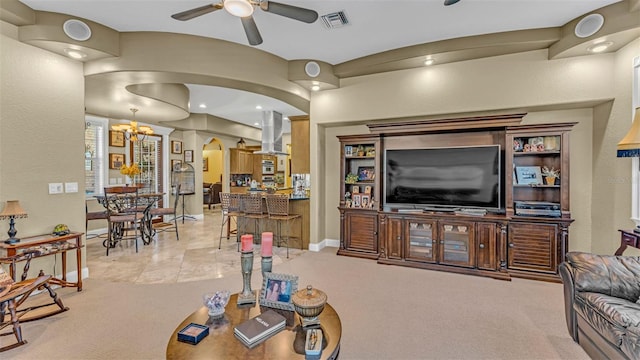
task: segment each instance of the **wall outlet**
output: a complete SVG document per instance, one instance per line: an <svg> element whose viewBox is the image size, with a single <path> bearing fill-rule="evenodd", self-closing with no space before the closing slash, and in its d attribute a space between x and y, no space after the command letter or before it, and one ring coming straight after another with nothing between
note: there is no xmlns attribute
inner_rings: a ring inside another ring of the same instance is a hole
<svg viewBox="0 0 640 360"><path fill-rule="evenodd" d="M48 186L49 190L49 194L59 194L63 193L63 184L61 183L49 183Z"/></svg>
<svg viewBox="0 0 640 360"><path fill-rule="evenodd" d="M69 182L65 183L65 192L68 193L77 193L78 191L78 183L76 182Z"/></svg>

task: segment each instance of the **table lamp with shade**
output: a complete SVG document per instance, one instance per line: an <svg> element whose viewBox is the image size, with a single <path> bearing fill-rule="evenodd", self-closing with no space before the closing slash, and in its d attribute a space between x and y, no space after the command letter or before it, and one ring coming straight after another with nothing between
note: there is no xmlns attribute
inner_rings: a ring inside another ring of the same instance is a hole
<svg viewBox="0 0 640 360"><path fill-rule="evenodd" d="M617 157L640 157L640 107L635 109L634 119L630 129L623 139L617 144ZM640 226L636 226L633 233L640 233Z"/></svg>
<svg viewBox="0 0 640 360"><path fill-rule="evenodd" d="M15 228L15 218L25 218L28 216L26 212L21 207L18 200L8 200L3 210L0 214L0 219L10 219L10 227L8 232L9 238L3 241L8 244L12 244L16 243L20 241L16 236L17 232Z"/></svg>

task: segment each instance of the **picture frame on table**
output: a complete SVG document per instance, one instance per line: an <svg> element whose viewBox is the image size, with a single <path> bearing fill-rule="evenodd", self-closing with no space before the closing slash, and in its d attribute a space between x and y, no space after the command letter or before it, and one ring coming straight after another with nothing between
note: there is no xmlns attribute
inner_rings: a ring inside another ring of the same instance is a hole
<svg viewBox="0 0 640 360"><path fill-rule="evenodd" d="M109 146L120 147L124 147L125 145L125 138L124 133L120 131L110 130L109 133Z"/></svg>
<svg viewBox="0 0 640 360"><path fill-rule="evenodd" d="M120 169L124 163L125 159L125 155L124 154L110 153L109 156L109 169Z"/></svg>
<svg viewBox="0 0 640 360"><path fill-rule="evenodd" d="M194 153L193 150L184 150L184 162L189 163L193 162Z"/></svg>
<svg viewBox="0 0 640 360"><path fill-rule="evenodd" d="M537 166L517 166L515 169L517 184L520 185L542 185L541 167Z"/></svg>
<svg viewBox="0 0 640 360"><path fill-rule="evenodd" d="M358 170L358 181L371 181L375 179L375 168L373 167L359 167Z"/></svg>
<svg viewBox="0 0 640 360"><path fill-rule="evenodd" d="M182 154L182 142L180 141L171 140L171 153L176 154Z"/></svg>
<svg viewBox="0 0 640 360"><path fill-rule="evenodd" d="M263 284L260 292L259 303L261 306L290 311L296 311L291 300L292 295L298 290L298 276L286 274L272 273L264 273L263 280Z"/></svg>

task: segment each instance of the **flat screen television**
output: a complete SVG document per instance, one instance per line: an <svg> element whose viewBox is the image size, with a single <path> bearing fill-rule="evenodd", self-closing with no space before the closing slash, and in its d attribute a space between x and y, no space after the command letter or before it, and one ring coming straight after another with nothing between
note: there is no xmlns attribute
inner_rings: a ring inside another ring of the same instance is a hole
<svg viewBox="0 0 640 360"><path fill-rule="evenodd" d="M384 181L385 207L391 208L440 209L449 210L459 208L501 209L501 153L499 145L485 145L487 146L446 147L411 149L386 149L384 160Z"/></svg>

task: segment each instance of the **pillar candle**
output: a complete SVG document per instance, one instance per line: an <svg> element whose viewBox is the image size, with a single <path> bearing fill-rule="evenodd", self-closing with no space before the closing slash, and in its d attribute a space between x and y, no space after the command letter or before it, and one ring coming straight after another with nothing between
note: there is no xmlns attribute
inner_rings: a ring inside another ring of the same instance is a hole
<svg viewBox="0 0 640 360"><path fill-rule="evenodd" d="M262 235L261 256L272 256L273 232L263 232Z"/></svg>
<svg viewBox="0 0 640 360"><path fill-rule="evenodd" d="M253 235L249 234L247 234L241 236L241 251L245 252L252 251L253 247Z"/></svg>

